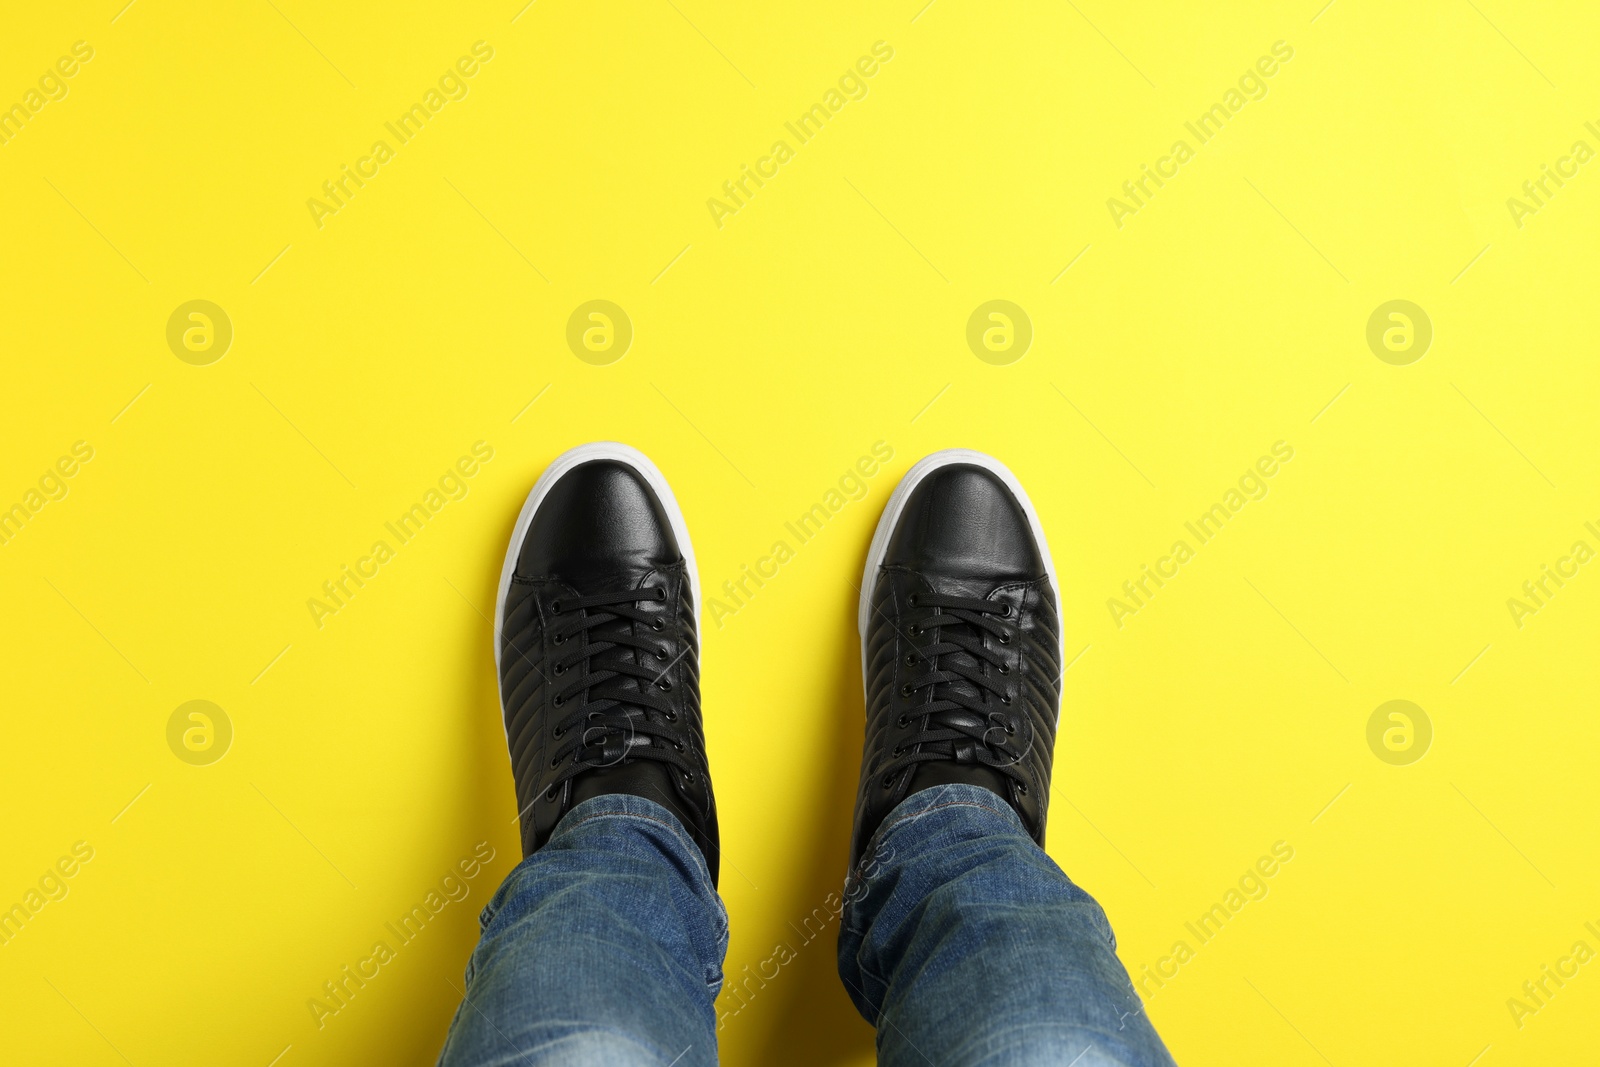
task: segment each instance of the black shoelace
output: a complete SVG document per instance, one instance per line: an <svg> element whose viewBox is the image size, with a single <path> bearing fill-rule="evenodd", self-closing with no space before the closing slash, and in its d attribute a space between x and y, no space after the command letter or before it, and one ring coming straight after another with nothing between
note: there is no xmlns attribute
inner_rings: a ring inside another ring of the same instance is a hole
<svg viewBox="0 0 1600 1067"><path fill-rule="evenodd" d="M904 729L919 719L920 724L910 740L896 746L881 773L883 786L888 789L899 772L922 762L953 760L992 767L1012 779L1023 794L1029 787L1018 765L1027 756L1033 742L1031 722L1006 692L1003 677L1010 673L1002 653L989 642L1008 647L1018 638L1013 625L1003 622L1016 614L1012 606L985 599L923 592L911 595L907 602L915 620L907 633L913 640L931 633L934 640L907 653L905 667L921 670L901 687L900 696L910 701L926 690L926 695L901 713L897 724Z"/></svg>
<svg viewBox="0 0 1600 1067"><path fill-rule="evenodd" d="M680 738L679 713L665 695L673 689L668 673L676 662L664 633L666 623L638 606L643 601L665 601L665 588L649 587L587 596L564 596L551 601L550 643L562 649L550 661L551 705L562 712L551 732L559 742L549 765L562 768L545 792L548 800L565 781L589 770L613 766L631 759L649 759L673 765L686 783L693 783L697 773Z"/></svg>

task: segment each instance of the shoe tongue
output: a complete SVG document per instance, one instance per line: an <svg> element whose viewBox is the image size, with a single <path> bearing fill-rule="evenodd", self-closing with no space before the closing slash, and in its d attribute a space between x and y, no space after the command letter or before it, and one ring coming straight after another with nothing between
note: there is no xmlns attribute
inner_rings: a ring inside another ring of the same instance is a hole
<svg viewBox="0 0 1600 1067"><path fill-rule="evenodd" d="M651 760L634 760L606 767L589 770L577 776L574 781L572 804L577 804L597 796L616 793L627 793L644 797L672 810L688 823L681 811L682 803L672 782L673 771L670 765Z"/></svg>
<svg viewBox="0 0 1600 1067"><path fill-rule="evenodd" d="M595 797L612 794L626 794L642 797L661 805L673 814L691 837L704 849L706 842L711 842L713 850L705 854L714 877L717 868L714 836L703 815L695 810L677 789L673 778L679 773L671 765L648 759L635 759L607 767L587 771L573 779L572 807Z"/></svg>
<svg viewBox="0 0 1600 1067"><path fill-rule="evenodd" d="M1004 774L986 765L951 761L938 761L919 764L910 782L908 793L943 785L956 784L976 785L1009 799L1009 783Z"/></svg>
<svg viewBox="0 0 1600 1067"><path fill-rule="evenodd" d="M1002 583L993 577L974 577L969 574L963 575L945 575L932 573L925 576L934 591L946 595L985 599Z"/></svg>

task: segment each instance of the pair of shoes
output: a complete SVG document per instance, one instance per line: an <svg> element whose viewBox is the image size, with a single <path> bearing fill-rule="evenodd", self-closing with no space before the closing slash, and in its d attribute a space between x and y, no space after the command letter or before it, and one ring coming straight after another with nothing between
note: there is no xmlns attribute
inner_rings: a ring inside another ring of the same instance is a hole
<svg viewBox="0 0 1600 1067"><path fill-rule="evenodd" d="M664 477L644 455L625 445L597 442L562 454L539 478L518 517L498 586L496 664L526 856L541 846L574 804L616 792L643 796L673 811L701 849L715 884L721 849L699 697L698 638L699 583L686 522ZM914 465L892 493L869 550L858 609L868 723L850 858L852 871L885 815L912 792L943 784L966 783L990 789L1011 804L1034 839L1043 844L1062 660L1058 593L1049 551L1035 511L1012 473L982 453L953 450L932 454Z"/></svg>

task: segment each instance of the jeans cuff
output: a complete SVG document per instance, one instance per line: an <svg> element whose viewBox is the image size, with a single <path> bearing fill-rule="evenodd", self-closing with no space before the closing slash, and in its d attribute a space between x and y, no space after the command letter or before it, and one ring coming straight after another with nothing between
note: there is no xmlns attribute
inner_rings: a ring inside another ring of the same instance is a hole
<svg viewBox="0 0 1600 1067"><path fill-rule="evenodd" d="M890 836L899 828L937 811L953 808L973 808L988 812L1006 824L1004 828L1028 836L1026 830L1017 814L1005 800L990 790L977 785L955 783L932 786L912 793L891 810L868 842L849 880L853 882L878 864L878 856Z"/></svg>
<svg viewBox="0 0 1600 1067"><path fill-rule="evenodd" d="M578 827L601 818L622 817L644 820L662 826L672 834L685 854L691 856L707 887L711 886L710 873L702 851L676 814L664 806L647 798L633 794L613 793L594 797L573 807L558 823L544 847L548 847L559 839L576 831Z"/></svg>

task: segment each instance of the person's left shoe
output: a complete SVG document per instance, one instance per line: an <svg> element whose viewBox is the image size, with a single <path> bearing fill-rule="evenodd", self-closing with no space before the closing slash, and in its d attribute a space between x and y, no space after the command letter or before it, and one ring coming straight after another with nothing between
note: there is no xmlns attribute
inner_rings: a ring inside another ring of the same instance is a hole
<svg viewBox="0 0 1600 1067"><path fill-rule="evenodd" d="M644 797L672 811L702 850L714 885L718 877L719 835L704 740L698 681L698 579L686 524L665 479L647 457L624 444L596 443L574 449L557 458L537 481L519 516L503 568L496 613L496 667L526 856L542 846L571 807L597 796L619 792Z"/></svg>

